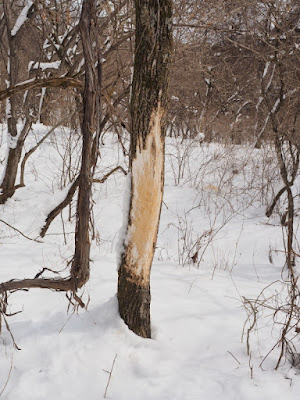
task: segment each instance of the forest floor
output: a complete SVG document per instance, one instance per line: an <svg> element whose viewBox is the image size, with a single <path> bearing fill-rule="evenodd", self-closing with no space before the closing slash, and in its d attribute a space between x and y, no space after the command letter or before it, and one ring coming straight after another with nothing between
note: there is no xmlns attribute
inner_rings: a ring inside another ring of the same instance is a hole
<svg viewBox="0 0 300 400"><path fill-rule="evenodd" d="M88 309L75 310L63 293L34 289L10 294L8 312L17 314L6 318L12 335L3 325L0 337L0 398L7 400L63 400L87 398L91 400L106 398L114 400L213 400L219 398L226 400L295 400L300 394L300 370L292 367L288 358L284 357L279 368L274 370L281 350L278 342L285 315L272 309L286 303L287 288L283 268L285 260L284 245L285 229L279 221L286 208L283 198L269 219L265 215L266 208L281 185L272 150L267 146L259 150L244 146L202 143L196 141L167 138L165 190L158 241L151 277L151 292L152 340L142 339L131 332L119 317L116 300L118 235L123 223L123 197L127 179L119 170L102 184L95 183L93 194L94 237L91 250L91 279L80 294ZM25 183L5 205L0 207L0 283L11 279L32 278L45 267L44 277L51 277L68 275L68 265L74 250L74 228L75 199L52 224L44 239L39 238L39 232L49 212L63 199L78 168L80 144L68 130L57 129L29 159L26 166ZM105 134L96 177L100 178L117 165L127 166L114 136ZM47 131L47 127L36 124L26 143L28 151ZM260 295L268 308L258 309L255 324L249 301ZM4 126L0 126L0 160L4 159L6 148ZM299 338L293 330L289 335L295 346L295 351L300 353ZM299 238L299 216L295 218L295 244ZM298 177L294 190L299 193L300 181ZM247 333L252 324L253 328L249 336L247 353ZM26 239L19 232L38 241ZM13 339L20 349L13 348ZM295 268L299 274L299 259Z"/></svg>

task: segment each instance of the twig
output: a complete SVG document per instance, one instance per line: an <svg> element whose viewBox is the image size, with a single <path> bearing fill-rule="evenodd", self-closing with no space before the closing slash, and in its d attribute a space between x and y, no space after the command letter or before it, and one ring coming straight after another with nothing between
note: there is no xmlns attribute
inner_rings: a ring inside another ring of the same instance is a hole
<svg viewBox="0 0 300 400"><path fill-rule="evenodd" d="M249 357L249 361L250 375L251 379L253 379L253 364L251 364L251 353L250 351Z"/></svg>
<svg viewBox="0 0 300 400"><path fill-rule="evenodd" d="M257 311L252 302L245 298L244 299L244 304L249 304L250 307L252 312L249 316L249 324L250 322L250 317L252 313L253 319L252 323L250 326L247 331L247 353L249 356L251 355L250 350L250 334L257 322Z"/></svg>
<svg viewBox="0 0 300 400"><path fill-rule="evenodd" d="M55 130L68 120L69 120L75 115L75 111L72 115L68 115L63 118L45 134L41 140L25 154L23 159L21 163L20 182L20 184L16 186L16 188L25 186L24 182L25 166L26 163L28 159L37 149Z"/></svg>
<svg viewBox="0 0 300 400"><path fill-rule="evenodd" d="M60 334L62 332L64 328L73 316L75 314L75 310L73 310L73 311L64 323L60 330L59 331Z"/></svg>
<svg viewBox="0 0 300 400"><path fill-rule="evenodd" d="M21 231L4 221L5 220L0 219L0 222L4 223L6 225L20 234L27 239L33 241L40 243L41 243L43 242L36 239L31 238L22 233Z"/></svg>
<svg viewBox="0 0 300 400"><path fill-rule="evenodd" d="M106 398L107 392L110 382L113 370L117 356L117 353L116 353L113 361L112 366L110 371L104 370L103 371L109 374L109 376L108 380L104 394L104 398Z"/></svg>
<svg viewBox="0 0 300 400"><path fill-rule="evenodd" d="M6 328L10 335L13 342L13 346L18 350L21 350L17 345L15 341L14 337L12 333L8 323L5 317L3 311L2 313L1 312L2 316L2 317L5 323Z"/></svg>
<svg viewBox="0 0 300 400"><path fill-rule="evenodd" d="M122 166L118 166L116 167L110 171L100 179L93 179L93 183L104 183L109 177L111 175L115 172L119 170L120 170L126 177L127 173Z"/></svg>
<svg viewBox="0 0 300 400"><path fill-rule="evenodd" d="M162 200L162 204L166 207L167 211L169 208L165 202L166 201Z"/></svg>
<svg viewBox="0 0 300 400"><path fill-rule="evenodd" d="M11 358L11 363L10 368L7 379L0 393L0 397L1 397L3 393L7 386L10 379L11 374L13 366L13 352Z"/></svg>
<svg viewBox="0 0 300 400"><path fill-rule="evenodd" d="M237 358L232 354L234 353L231 353L231 352L227 350L228 353L236 360L239 365L241 364Z"/></svg>
<svg viewBox="0 0 300 400"><path fill-rule="evenodd" d="M40 277L44 272L44 271L48 271L54 274L59 274L59 272L46 267L45 267L35 275L34 279L36 279Z"/></svg>

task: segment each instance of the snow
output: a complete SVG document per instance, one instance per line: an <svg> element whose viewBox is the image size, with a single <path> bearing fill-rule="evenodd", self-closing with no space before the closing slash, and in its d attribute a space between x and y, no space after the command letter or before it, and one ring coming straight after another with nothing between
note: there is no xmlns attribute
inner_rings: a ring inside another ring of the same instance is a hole
<svg viewBox="0 0 300 400"><path fill-rule="evenodd" d="M266 62L262 77L263 79L265 77L267 73L269 68L270 62Z"/></svg>
<svg viewBox="0 0 300 400"><path fill-rule="evenodd" d="M242 335L247 315L243 306L243 298L255 298L269 283L279 281L268 292L280 290L281 271L284 263L282 229L278 212L268 219L264 215L266 205L272 197L265 189L272 183L275 193L280 184L278 173L274 169L274 157L270 148L250 149L245 146L232 146L188 140L166 139L165 189L160 228L151 278L152 303L151 307L153 339L141 339L131 332L118 315L116 294L117 284L116 258L118 234L128 210L128 186L131 178L115 173L103 184L95 184L93 191L93 212L96 237L91 246L91 278L81 294L85 302L89 301L88 309L73 312L64 293L36 289L14 293L9 298L8 312L22 312L6 319L21 351L14 349L9 332L4 327L0 337L0 392L4 400L45 400L57 398L63 400L82 398L103 399L114 359L114 364L106 398L117 400L213 400L220 398L227 400L293 400L299 397L300 385L299 371L292 368L287 361L274 371L279 352L277 347L260 367L263 358L275 344L280 332L278 326L273 326L270 311L259 315L258 326L250 340L251 357L247 356L246 337ZM0 208L0 218L32 238L36 238L49 211L63 199L69 187L65 153L69 145L69 130L63 129L50 136L27 162L24 188L18 189L12 199ZM60 272L61 276L69 275L66 266L74 251L74 221L68 221L69 209L63 211L64 223L58 216L41 243L27 240L12 229L0 222L1 282L15 278L33 277L44 267ZM116 159L125 167L122 152L107 133L96 176L102 176L115 166ZM26 149L31 148L50 129L38 123L29 135ZM72 149L72 169L76 169L80 153L80 139ZM188 249L198 240L199 247L198 263L193 264ZM299 217L296 218L295 235L299 238ZM0 161L4 158L6 148L2 145L0 149ZM295 193L299 193L299 176L296 181ZM71 215L75 214L75 200L71 207ZM180 165L184 167L181 175L177 172ZM54 276L49 270L43 276ZM285 206L280 202L279 211Z"/></svg>
<svg viewBox="0 0 300 400"><path fill-rule="evenodd" d="M50 62L37 62L31 61L28 66L28 70L39 69L43 70L44 71L46 69L59 69L61 62L59 59L58 61Z"/></svg>
<svg viewBox="0 0 300 400"><path fill-rule="evenodd" d="M34 82L36 78L32 78L18 83L17 82L16 86L24 85L28 83Z"/></svg>
<svg viewBox="0 0 300 400"><path fill-rule="evenodd" d="M25 5L16 21L14 26L11 32L11 36L15 36L19 30L26 21L28 18L27 19L27 14L29 10L33 3L33 1L32 0L28 0Z"/></svg>
<svg viewBox="0 0 300 400"><path fill-rule="evenodd" d="M280 98L278 98L274 104L273 108L272 108L271 112L273 115L276 111L280 102Z"/></svg>

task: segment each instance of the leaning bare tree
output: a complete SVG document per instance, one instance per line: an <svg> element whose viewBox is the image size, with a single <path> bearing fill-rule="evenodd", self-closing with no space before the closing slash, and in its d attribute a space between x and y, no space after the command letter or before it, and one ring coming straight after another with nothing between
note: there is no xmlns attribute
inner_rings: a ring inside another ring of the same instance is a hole
<svg viewBox="0 0 300 400"><path fill-rule="evenodd" d="M136 23L134 72L132 88L131 109L131 194L127 229L119 269L118 292L119 311L121 316L130 329L140 336L150 338L151 334L150 315L150 272L157 236L163 192L164 176L164 139L166 126L165 117L168 101L167 91L168 85L168 73L172 47L172 0L135 0Z"/></svg>

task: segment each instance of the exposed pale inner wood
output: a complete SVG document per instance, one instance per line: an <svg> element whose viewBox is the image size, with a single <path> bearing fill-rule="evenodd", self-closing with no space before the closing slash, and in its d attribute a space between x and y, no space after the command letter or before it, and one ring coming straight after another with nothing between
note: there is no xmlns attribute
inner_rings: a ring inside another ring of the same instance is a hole
<svg viewBox="0 0 300 400"><path fill-rule="evenodd" d="M126 241L127 249L126 266L132 276L135 275L134 280L138 280L141 286L148 284L149 280L150 269L153 257L161 208L162 196L164 155L163 144L163 140L161 136L161 123L162 111L160 107L153 113L150 122L149 132L144 149L140 140L137 145L137 149L136 156L132 162L132 203L130 215L130 223L128 230Z"/></svg>

